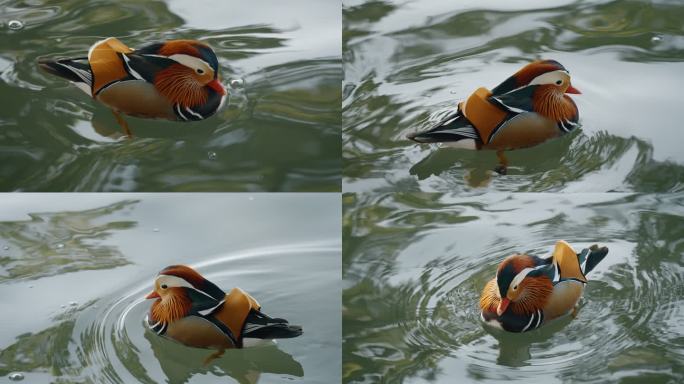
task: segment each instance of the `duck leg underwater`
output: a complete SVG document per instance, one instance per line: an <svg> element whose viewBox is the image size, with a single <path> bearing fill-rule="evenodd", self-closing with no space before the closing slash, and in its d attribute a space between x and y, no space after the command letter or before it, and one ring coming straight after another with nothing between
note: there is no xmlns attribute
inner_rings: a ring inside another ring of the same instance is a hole
<svg viewBox="0 0 684 384"><path fill-rule="evenodd" d="M131 137L130 129L119 114L125 114L137 117L161 119L186 122L203 120L213 115L222 107L227 97L227 91L220 82L218 60L213 50L206 44L193 40L172 40L148 45L136 50L128 47L116 38L111 37L92 44L87 57L61 59L42 59L38 61L39 67L48 73L66 79L91 97L115 111L115 116L127 135Z"/></svg>
<svg viewBox="0 0 684 384"><path fill-rule="evenodd" d="M541 60L530 63L490 91L483 87L479 88L468 97L465 102L458 103L457 110L429 129L409 134L407 138L418 143L441 143L449 147L476 150L488 149L496 150L500 162L494 171L506 175L508 162L504 156L502 151L531 147L553 138L561 136L579 127L579 112L575 102L566 94L581 94L578 90L572 86L569 71L555 60Z"/></svg>

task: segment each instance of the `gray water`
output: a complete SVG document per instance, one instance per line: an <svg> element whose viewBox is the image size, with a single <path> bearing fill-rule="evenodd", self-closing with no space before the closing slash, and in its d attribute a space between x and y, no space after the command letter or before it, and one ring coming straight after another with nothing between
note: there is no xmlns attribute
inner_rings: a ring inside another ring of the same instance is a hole
<svg viewBox="0 0 684 384"><path fill-rule="evenodd" d="M684 5L681 1L567 0L508 2L489 0L270 0L206 1L0 0L0 192L125 192L118 194L0 194L0 382L18 373L26 383L428 383L684 383L684 278L684 155L681 149L681 93L684 86ZM215 49L231 101L215 116L192 125L127 117L134 138L125 138L109 110L65 82L36 69L40 57L82 56L94 41L114 35L133 48L168 39L190 38L207 42ZM495 153L458 150L409 142L406 134L432 126L480 85L491 88L531 61L544 58L562 62L583 94L572 96L580 109L580 130L535 147L508 152L509 174L493 173ZM142 325L151 302L144 300L159 269L174 263L190 264L225 291L238 285L258 299L266 313L303 325L304 335L260 347L226 351L224 356L204 365L209 350L190 348L156 336ZM521 335L489 331L479 320L478 302L480 291L504 257L518 251L546 257L560 238L579 249L598 242L611 250L591 275L577 315ZM210 192L241 192L237 194L146 194L126 192ZM344 193L261 194L255 192L340 192Z"/></svg>
<svg viewBox="0 0 684 384"><path fill-rule="evenodd" d="M343 382L348 383L468 383L472 382L559 383L681 383L684 379L683 308L684 282L684 195L584 194L491 194L467 198L451 194L398 193L382 195L344 194L343 308ZM577 250L597 243L610 249L605 259L587 276L589 280L575 320L569 317L525 334L494 332L483 326L479 314L479 294L487 282L495 276L497 265L509 254L525 252L547 258L557 240L565 240Z"/></svg>
<svg viewBox="0 0 684 384"><path fill-rule="evenodd" d="M356 192L421 191L479 193L491 191L530 191L594 192L617 191L660 192L681 191L684 178L684 153L681 149L681 92L684 86L684 4L680 1L578 1L566 0L511 2L493 1L382 1L344 0L343 59L344 70L343 121L344 191ZM579 108L581 129L563 137L532 148L507 152L510 163L507 177L491 173L497 162L494 152L440 149L435 145L419 145L405 139L407 133L426 129L455 108L456 103L481 86L492 88L532 60L556 59L570 71L573 84L584 93L572 96Z"/></svg>
<svg viewBox="0 0 684 384"><path fill-rule="evenodd" d="M112 383L203 383L224 382L257 384L290 382L299 383L340 382L341 358L339 200L335 194L170 194L166 195L132 194L4 194L0 200L0 295L4 312L0 329L0 380L6 381L11 372L22 372L27 383L62 383L85 382ZM187 347L162 338L146 329L142 322L152 302L144 299L158 271L169 264L189 264L224 290L240 287L258 299L265 313L302 325L305 333L301 337L281 340L269 346L231 350L207 365L202 362L212 351Z"/></svg>
<svg viewBox="0 0 684 384"><path fill-rule="evenodd" d="M103 1L97 0L29 1L0 1L0 156L0 191L200 191L339 191L341 166L340 117L341 48L339 35L341 26L339 3L335 1L292 0L285 3L275 0L247 1ZM63 80L40 71L36 64L39 57L83 57L94 42L113 35L132 48L170 39L197 39L212 46L218 57L221 77L230 94L230 101L214 116L198 123L183 123L125 117L135 137L127 139L109 110ZM22 21L23 29L9 29L10 20Z"/></svg>

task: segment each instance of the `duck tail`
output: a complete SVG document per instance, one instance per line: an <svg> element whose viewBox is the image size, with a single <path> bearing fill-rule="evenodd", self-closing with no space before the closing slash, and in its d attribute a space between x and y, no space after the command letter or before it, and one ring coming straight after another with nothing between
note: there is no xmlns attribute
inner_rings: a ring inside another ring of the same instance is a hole
<svg viewBox="0 0 684 384"><path fill-rule="evenodd" d="M38 62L38 66L46 72L73 82L80 88L85 88L90 89L92 85L93 79L91 69L86 57L81 58L65 59L52 60L54 59L40 59Z"/></svg>
<svg viewBox="0 0 684 384"><path fill-rule="evenodd" d="M588 274L589 272L593 270L598 263L603 260L608 253L608 248L604 246L605 247L600 247L594 243L590 248L584 249L578 255L580 266L584 275Z"/></svg>
<svg viewBox="0 0 684 384"><path fill-rule="evenodd" d="M272 318L257 310L251 310L244 324L242 336L245 338L272 339L292 338L297 337L303 334L302 326L292 325L286 320L281 318Z"/></svg>
<svg viewBox="0 0 684 384"><path fill-rule="evenodd" d="M461 112L459 109L457 111L447 116L437 124L428 130L411 133L407 135L407 138L416 142L421 143L455 142L469 139L477 142L481 142L478 132Z"/></svg>

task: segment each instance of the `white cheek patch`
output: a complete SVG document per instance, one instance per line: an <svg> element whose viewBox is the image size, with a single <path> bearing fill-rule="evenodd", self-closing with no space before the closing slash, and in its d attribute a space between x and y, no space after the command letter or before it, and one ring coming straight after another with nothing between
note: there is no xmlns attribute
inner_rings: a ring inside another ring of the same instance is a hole
<svg viewBox="0 0 684 384"><path fill-rule="evenodd" d="M168 57L168 58L188 67L194 70L200 69L207 73L213 70L209 64L203 60L196 57L184 54L175 54Z"/></svg>
<svg viewBox="0 0 684 384"><path fill-rule="evenodd" d="M555 84L559 80L566 82L569 81L570 76L568 72L563 70L557 70L555 71L548 72L534 78L530 83L530 85L549 84Z"/></svg>

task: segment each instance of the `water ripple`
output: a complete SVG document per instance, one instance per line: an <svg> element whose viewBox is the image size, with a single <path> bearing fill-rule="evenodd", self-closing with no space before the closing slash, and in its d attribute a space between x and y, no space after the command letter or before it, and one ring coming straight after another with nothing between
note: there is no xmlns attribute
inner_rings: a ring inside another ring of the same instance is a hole
<svg viewBox="0 0 684 384"><path fill-rule="evenodd" d="M552 381L607 380L615 374L642 379L652 373L676 381L681 379L682 342L680 325L684 244L676 232L684 228L681 196L589 194L558 195L546 194L491 194L469 198L455 195L401 193L382 195L347 195L345 201L344 304L346 382L360 383L381 377L388 381L397 382L429 377L434 382L508 380L524 382L532 379ZM597 243L608 246L611 253L592 272L576 318L566 317L526 334L511 334L483 327L479 315L479 293L504 257L518 251L547 257L557 239L565 239L578 249ZM407 215L415 216L410 223L395 219Z"/></svg>
<svg viewBox="0 0 684 384"><path fill-rule="evenodd" d="M83 377L93 381L101 381L104 377L106 382L115 383L177 381L183 381L195 374L211 372L215 375L227 375L243 381L242 365L249 364L251 370L259 371L261 365L263 371L301 377L301 365L289 355L274 345L266 346L256 354L248 349L227 351L231 359L220 359L205 367L202 362L211 352L207 350L190 348L155 336L145 328L143 321L151 303L143 298L152 286L147 276L143 281L89 306L77 321L73 335L78 339L77 355L82 359ZM229 286L239 275L265 276L282 273L281 269L276 271L264 267L283 257L309 254L318 255L339 252L339 244L332 242L286 244L276 247L256 248L217 257L192 265L210 280L221 286ZM290 300L272 291L270 300ZM270 290L267 284L261 286L260 290ZM235 268L236 263L251 267ZM181 361L177 356L185 356Z"/></svg>

